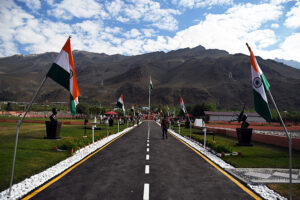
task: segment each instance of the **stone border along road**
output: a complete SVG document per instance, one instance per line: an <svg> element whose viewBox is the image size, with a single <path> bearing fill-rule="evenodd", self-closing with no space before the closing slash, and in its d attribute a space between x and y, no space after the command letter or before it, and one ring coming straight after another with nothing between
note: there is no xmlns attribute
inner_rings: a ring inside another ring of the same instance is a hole
<svg viewBox="0 0 300 200"><path fill-rule="evenodd" d="M195 196L190 196L191 192L195 195L195 188L197 197L203 199L221 198L234 199L247 199L251 196L243 196L245 193L239 193L240 189L237 190L235 184L219 173L215 174L216 170L202 159L195 159L194 152L201 156L200 154L204 154L209 159L217 162L220 167L224 165L228 168L234 168L219 158L208 152L197 144L182 137L173 131L168 132L182 141L180 142L170 136L167 140L161 140L161 133L159 127L155 126L150 122L154 130L151 136L151 141L156 141L150 146L150 131L148 131L146 150L140 152L133 149L129 149L134 152L127 152L129 148L123 145L117 145L126 142L131 137L137 145L141 143L141 150L143 145L142 138L137 139L133 137L142 137L142 133L136 135L137 129L134 130L135 133L126 134L122 139L113 143L102 151L98 153L89 160L101 159L111 159L117 154L112 154L113 150L119 148L119 153L130 153L126 156L131 156L140 153L142 160L146 163L141 167L139 162L136 163L137 166L129 166L136 170L122 182L120 178L112 178L107 174L102 174L102 180L108 180L113 183L111 186L123 183L120 185L126 184L125 187L129 187L132 181L136 188L124 194L130 197L136 197L127 199L150 199L163 199L170 198L174 199L178 198L193 199ZM41 199L53 198L53 195L59 194L60 187L55 186L56 183L62 187L68 187L68 184L60 183L65 177L69 176L81 167L89 173L96 170L102 170L100 165L93 165L85 169L84 164L86 168L89 162L85 162L67 175L61 180L50 186L46 190L55 188L55 192L44 193L48 195L37 196L36 198ZM248 186L265 198L268 199L285 199L263 185L248 185ZM72 194L77 198L83 197L82 195L91 195L86 192L82 192L97 183L93 181L82 185L77 173L74 179L69 183L74 184L81 184L80 189L75 190L80 195ZM120 197L120 190L123 191L120 187L115 186L112 191L104 190L106 192L101 195L101 199L112 199L110 197ZM111 160L113 162L118 162L119 165L109 164L109 168L125 164L121 162L122 156L120 158ZM205 167L205 169L200 171L205 171L202 178L199 174L199 167ZM94 192L99 192L103 186L101 183ZM122 133L117 133L114 140L121 137ZM214 179L212 185L207 182L209 178ZM120 167L122 172L128 173L128 170L122 169L125 165ZM183 155L179 155L183 152L189 152L189 156ZM181 142L188 144L191 147L187 148ZM2 191L0 198L6 199ZM111 156L105 157L105 150L109 155ZM184 185L184 187L177 187L178 184ZM200 179L195 182L194 177ZM168 152L172 146L172 152ZM210 191L217 189L218 192ZM105 160L101 160L101 166L104 161ZM243 198L237 196L242 194ZM87 198L94 196L84 196ZM63 194L70 192L64 191ZM150 161L150 152L152 156ZM145 177L141 176L142 172ZM177 156L181 156L179 160ZM149 152L146 151L149 147ZM185 162L189 163L186 166ZM196 162L202 162L197 164ZM195 172L195 166L197 171ZM143 184L144 188L141 187Z"/></svg>
<svg viewBox="0 0 300 200"><path fill-rule="evenodd" d="M118 133L109 136L81 149L80 151L75 151L74 155L64 160L49 168L44 171L30 177L12 186L12 190L10 198L7 196L9 188L5 190L0 193L0 200L18 199L39 187L55 177L69 170L70 166L78 165L84 159L93 155L93 152L95 152L102 147L104 147L120 137L124 134L130 131L138 125L132 126L134 127L129 127Z"/></svg>
<svg viewBox="0 0 300 200"><path fill-rule="evenodd" d="M153 122L149 122L151 130L147 129L148 121L125 135L119 140L117 140L72 170L58 181L52 183L34 196L35 199L131 199L181 199L261 199L257 195L220 169L218 169L211 163L195 154L195 150L185 145L174 137L170 137L166 140L162 140L161 129ZM148 156L152 156L149 160L145 160Z"/></svg>
<svg viewBox="0 0 300 200"><path fill-rule="evenodd" d="M237 168L235 168L229 164L227 163L217 156L203 148L203 147L199 145L199 143L193 140L191 140L180 135L174 131L169 129L169 133L182 140L191 146L202 154L206 157L211 161L226 171L233 176L234 176L238 179L240 178L233 173L230 172ZM265 199L272 200L285 200L287 199L276 192L270 189L264 184L250 184L246 182L242 179L239 180L241 181L250 188ZM156 124L160 125L159 123Z"/></svg>

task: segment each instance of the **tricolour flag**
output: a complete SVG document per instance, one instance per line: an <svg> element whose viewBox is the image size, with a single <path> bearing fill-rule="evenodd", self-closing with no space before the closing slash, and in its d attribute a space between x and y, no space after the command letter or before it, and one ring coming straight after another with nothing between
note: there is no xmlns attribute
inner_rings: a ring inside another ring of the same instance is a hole
<svg viewBox="0 0 300 200"><path fill-rule="evenodd" d="M166 106L167 114L169 117L169 109L168 105Z"/></svg>
<svg viewBox="0 0 300 200"><path fill-rule="evenodd" d="M70 108L72 115L76 115L76 105L79 103L78 98L80 94L79 93L74 65L71 47L70 38L71 37L69 37L62 49L61 51L52 65L46 76L49 77L65 88L69 91L70 91Z"/></svg>
<svg viewBox="0 0 300 200"><path fill-rule="evenodd" d="M133 114L135 118L135 108L133 103L132 106L131 110L133 113Z"/></svg>
<svg viewBox="0 0 300 200"><path fill-rule="evenodd" d="M265 90L269 91L270 85L267 80L259 66L253 53L251 49L247 43L246 44L250 52L251 70L252 78L252 82L254 98L254 103L256 112L263 117L266 121L270 122L272 118L272 117L268 103L267 97L265 91Z"/></svg>
<svg viewBox="0 0 300 200"><path fill-rule="evenodd" d="M186 111L184 103L182 98L180 95L180 106L182 113L183 111L184 117L186 115Z"/></svg>
<svg viewBox="0 0 300 200"><path fill-rule="evenodd" d="M150 79L149 90L150 94L151 93L153 88L152 79L150 75Z"/></svg>
<svg viewBox="0 0 300 200"><path fill-rule="evenodd" d="M124 104L123 95L121 94L117 102L117 106L121 108L123 111L125 115L125 111Z"/></svg>

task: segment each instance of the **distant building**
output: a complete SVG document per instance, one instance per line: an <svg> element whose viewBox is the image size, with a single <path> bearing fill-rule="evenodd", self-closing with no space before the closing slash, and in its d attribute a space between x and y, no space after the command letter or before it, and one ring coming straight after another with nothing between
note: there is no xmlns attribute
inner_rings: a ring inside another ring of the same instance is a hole
<svg viewBox="0 0 300 200"><path fill-rule="evenodd" d="M219 112L205 111L205 115L207 115L210 122L211 121L232 121L236 120L239 114L239 112ZM249 122L266 122L266 120L256 113L246 113L247 117L248 117L247 120Z"/></svg>

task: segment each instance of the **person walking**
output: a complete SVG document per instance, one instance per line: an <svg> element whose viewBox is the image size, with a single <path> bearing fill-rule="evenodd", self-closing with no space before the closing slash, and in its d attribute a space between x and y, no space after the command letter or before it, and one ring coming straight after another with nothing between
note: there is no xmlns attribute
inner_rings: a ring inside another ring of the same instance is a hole
<svg viewBox="0 0 300 200"><path fill-rule="evenodd" d="M167 140L167 133L169 124L168 120L166 116L165 115L161 123L162 131L162 139L164 139L164 135L165 136Z"/></svg>

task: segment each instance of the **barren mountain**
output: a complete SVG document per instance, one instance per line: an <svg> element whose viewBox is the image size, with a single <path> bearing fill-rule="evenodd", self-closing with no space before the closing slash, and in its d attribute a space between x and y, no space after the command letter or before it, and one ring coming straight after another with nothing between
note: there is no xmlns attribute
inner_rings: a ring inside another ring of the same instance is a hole
<svg viewBox="0 0 300 200"><path fill-rule="evenodd" d="M253 107L253 98L251 81L250 60L248 55L239 54L231 55L225 51L214 49L206 49L201 46L183 49L166 53L162 52L156 52L135 56L110 55L79 51L73 51L76 72L81 95L80 99L93 100L103 103L112 103L116 101L118 96L123 93L125 102L143 105L148 105L148 95L149 77L151 73L154 89L150 100L154 104L164 104L175 105L179 104L179 95L183 96L185 104L194 104L202 102L214 102L225 108L240 108L244 101L249 108ZM0 101L8 100L15 101L29 101L57 55L57 53L44 53L44 54L24 56L17 55L0 59ZM280 108L300 110L300 70L285 65L271 60L267 60L257 57L258 62L271 85L271 91ZM49 79L44 86L38 98L38 102L53 101L68 101L68 92Z"/></svg>

